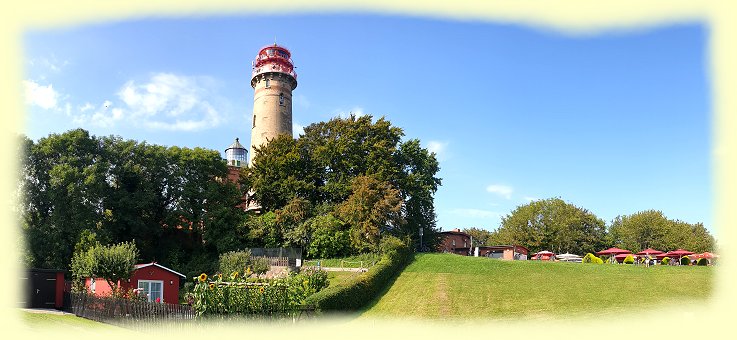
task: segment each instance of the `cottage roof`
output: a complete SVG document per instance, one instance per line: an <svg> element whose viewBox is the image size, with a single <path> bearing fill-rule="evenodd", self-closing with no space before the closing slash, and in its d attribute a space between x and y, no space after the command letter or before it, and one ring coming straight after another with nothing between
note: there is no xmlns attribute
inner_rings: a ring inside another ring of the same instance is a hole
<svg viewBox="0 0 737 340"><path fill-rule="evenodd" d="M155 266L163 269L178 275L182 277L186 278L186 276L178 272L166 267L159 264L155 262L151 262L151 263L142 264L138 264L134 265L134 269L139 269L144 268L150 266Z"/></svg>

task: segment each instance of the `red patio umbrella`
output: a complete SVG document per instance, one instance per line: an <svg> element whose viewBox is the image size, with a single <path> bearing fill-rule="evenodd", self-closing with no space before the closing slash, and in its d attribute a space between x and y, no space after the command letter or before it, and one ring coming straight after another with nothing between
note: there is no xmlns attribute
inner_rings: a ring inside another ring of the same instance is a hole
<svg viewBox="0 0 737 340"><path fill-rule="evenodd" d="M717 257L719 256L709 252L703 252L705 253L697 254L693 254L692 256L696 259L704 258L709 259L711 259L715 257Z"/></svg>
<svg viewBox="0 0 737 340"><path fill-rule="evenodd" d="M647 249L641 251L635 254L638 255L655 255L665 253L651 248L647 248Z"/></svg>
<svg viewBox="0 0 737 340"><path fill-rule="evenodd" d="M598 255L609 255L626 254L630 254L632 253L628 250L621 249L619 248L614 247L595 253Z"/></svg>
<svg viewBox="0 0 737 340"><path fill-rule="evenodd" d="M595 253L598 255L611 255L631 253L631 251L618 248L614 247Z"/></svg>
<svg viewBox="0 0 737 340"><path fill-rule="evenodd" d="M613 257L617 260L617 262L621 262L628 256L633 254L630 253L621 253L623 254L618 254Z"/></svg>
<svg viewBox="0 0 737 340"><path fill-rule="evenodd" d="M692 252L682 249L676 249L678 250L671 251L667 253L666 252L666 256L671 257L679 257L679 258L683 256L688 255L694 254L694 252Z"/></svg>
<svg viewBox="0 0 737 340"><path fill-rule="evenodd" d="M691 252L683 249L679 249L662 254L661 253L662 257L668 257L674 259L679 259L684 256L694 254L694 252Z"/></svg>

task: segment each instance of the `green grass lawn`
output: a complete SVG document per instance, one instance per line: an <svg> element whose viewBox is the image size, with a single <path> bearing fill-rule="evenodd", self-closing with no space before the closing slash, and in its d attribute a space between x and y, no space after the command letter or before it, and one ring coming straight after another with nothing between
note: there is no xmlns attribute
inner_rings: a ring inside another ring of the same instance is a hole
<svg viewBox="0 0 737 340"><path fill-rule="evenodd" d="M344 268L359 268L362 262L364 268L370 267L381 259L379 254L368 253L353 256L340 258L320 259L313 259L305 261L305 265L316 266L319 260L321 267L341 267L341 263Z"/></svg>
<svg viewBox="0 0 737 340"><path fill-rule="evenodd" d="M329 271L331 272L327 272L328 276L329 284L329 286L334 286L340 283L363 273L356 272L334 271Z"/></svg>
<svg viewBox="0 0 737 340"><path fill-rule="evenodd" d="M380 299L374 302L363 311L361 317L414 317L435 319L460 318L492 318L497 319L540 318L603 315L625 311L636 311L669 303L676 303L705 301L711 295L714 267L686 266L681 267L657 266L646 268L641 266L606 264L601 265L554 262L526 261L509 261L444 254L418 254Z"/></svg>
<svg viewBox="0 0 737 340"><path fill-rule="evenodd" d="M88 331L92 332L107 331L114 330L112 331L124 330L118 327L94 321L68 314L56 314L21 311L22 319L28 328L36 330L62 330L78 332L79 331Z"/></svg>

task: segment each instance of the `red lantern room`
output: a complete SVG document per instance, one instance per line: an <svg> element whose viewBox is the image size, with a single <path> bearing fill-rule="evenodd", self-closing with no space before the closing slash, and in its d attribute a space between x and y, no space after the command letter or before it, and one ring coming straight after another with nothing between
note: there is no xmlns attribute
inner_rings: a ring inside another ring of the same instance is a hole
<svg viewBox="0 0 737 340"><path fill-rule="evenodd" d="M297 86L297 75L294 70L294 66L291 58L291 54L289 50L283 47L279 46L275 43L275 44L264 47L260 50L252 64L252 74L251 85L255 88L258 81L259 75L270 73L280 73L291 76L294 79L292 91Z"/></svg>

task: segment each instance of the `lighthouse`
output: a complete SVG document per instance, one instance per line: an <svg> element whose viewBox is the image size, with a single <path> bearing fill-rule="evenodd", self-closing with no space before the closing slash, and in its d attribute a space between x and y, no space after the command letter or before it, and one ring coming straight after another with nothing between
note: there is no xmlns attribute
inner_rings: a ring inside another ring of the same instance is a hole
<svg viewBox="0 0 737 340"><path fill-rule="evenodd" d="M264 145L283 133L292 136L292 91L297 87L297 77L289 50L276 44L261 48L253 62L251 84L254 90L254 101L250 151L248 155L250 165L255 155L254 148Z"/></svg>

